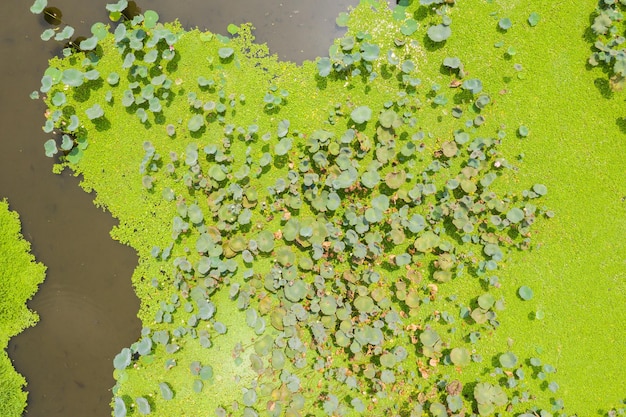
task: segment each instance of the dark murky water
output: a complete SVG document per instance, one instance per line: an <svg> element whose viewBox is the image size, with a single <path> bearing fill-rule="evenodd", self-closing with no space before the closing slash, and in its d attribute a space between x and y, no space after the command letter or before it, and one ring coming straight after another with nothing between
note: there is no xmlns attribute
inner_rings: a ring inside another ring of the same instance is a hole
<svg viewBox="0 0 626 417"><path fill-rule="evenodd" d="M140 324L136 318L138 302L129 283L136 261L134 251L111 240L108 233L116 221L92 204L92 197L79 189L77 179L68 174L56 175L51 173L52 161L44 156L43 144L48 137L41 129L44 107L41 102L28 99L29 93L38 88L49 57L61 52L58 44L40 41L39 34L49 25L28 11L31 1L4 1L0 22L0 144L0 198L8 198L12 209L20 213L25 237L31 242L35 256L48 266L47 279L29 305L39 313L41 319L38 325L11 340L8 351L16 367L28 380L29 402L28 417L88 417L109 416L110 389L114 383L112 376L112 357L138 337ZM267 42L271 50L282 58L298 62L326 54L332 39L339 34L334 22L336 15L357 0L232 0L219 2L210 0L144 0L138 7L157 10L163 22L178 19L187 28L195 27L225 33L228 23L253 22L258 42ZM74 27L77 34L88 34L91 23L108 20L104 7L107 2L98 0L60 0L48 2L63 11L63 21Z"/></svg>

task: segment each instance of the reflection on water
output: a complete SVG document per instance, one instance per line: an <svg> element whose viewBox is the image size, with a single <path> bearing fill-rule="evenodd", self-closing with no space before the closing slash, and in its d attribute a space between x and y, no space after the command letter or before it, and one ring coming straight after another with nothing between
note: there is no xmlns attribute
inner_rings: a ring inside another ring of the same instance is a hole
<svg viewBox="0 0 626 417"><path fill-rule="evenodd" d="M47 17L31 15L28 3L15 1L3 3L3 12L0 16L0 61L0 120L2 124L0 162L0 198L8 198L12 209L20 212L24 235L32 244L34 255L49 268L46 281L28 306L40 314L41 322L10 341L9 353L17 369L28 379L29 403L27 416L32 417L110 416L110 389L114 383L112 376L112 357L138 338L140 322L135 318L139 303L130 286L130 277L136 264L134 251L111 240L108 233L115 222L108 214L93 206L93 197L80 190L77 179L68 174L56 175L51 174L51 159L44 157L43 144L49 137L42 130L44 105L28 98L30 92L38 88L49 57L60 54L61 45L40 41L40 33L57 19L74 26L77 36L89 35L91 25L97 21L107 22L106 2L91 0L60 0L50 4ZM147 0L136 4L142 10L153 9L159 12L162 21L180 20L183 25L224 33L229 23L253 22L258 42L267 42L272 53L297 62L327 54L329 44L340 33L334 22L336 15L358 0L278 0L274 1L234 0L223 2L208 0Z"/></svg>

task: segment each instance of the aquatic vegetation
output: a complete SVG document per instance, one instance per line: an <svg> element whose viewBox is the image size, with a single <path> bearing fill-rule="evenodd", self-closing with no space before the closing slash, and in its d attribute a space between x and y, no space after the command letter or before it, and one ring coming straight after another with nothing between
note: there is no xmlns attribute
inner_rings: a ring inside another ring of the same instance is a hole
<svg viewBox="0 0 626 417"><path fill-rule="evenodd" d="M22 390L26 384L25 379L15 371L6 351L9 339L28 327L33 326L38 320L37 314L26 307L26 302L34 295L45 276L45 266L36 262L30 252L30 244L21 236L21 226L17 214L9 209L8 203L4 200L0 200L0 372L0 378L3 382L0 386L0 414L4 416L20 416L26 406L26 392Z"/></svg>
<svg viewBox="0 0 626 417"><path fill-rule="evenodd" d="M587 62L592 66L600 66L607 67L610 75L610 88L617 91L623 89L624 81L626 78L626 49L621 45L625 42L623 20L623 11L626 4L622 1L599 1L594 15L593 22L590 28L595 40L593 47L594 51Z"/></svg>
<svg viewBox="0 0 626 417"><path fill-rule="evenodd" d="M466 78L471 66L456 58L431 59L421 39L443 44L452 35L450 2L421 0L419 4L400 4L393 12L379 2L365 1L349 14L337 19L349 32L330 47L328 57L296 67L268 55L267 48L254 44L250 26L229 27L230 37L159 23L156 11L125 19L105 33L99 24L84 49L51 61L40 88L50 109L47 123L67 135L59 147L53 138L44 145L46 154L85 178L84 187L98 191L98 200L121 220L114 234L137 249L142 259L133 279L143 304L140 313L144 326L140 340L115 356L114 415L192 413L201 408L222 415L405 415L471 413L487 416L497 412L546 413L560 401L540 387L545 380L551 393L558 389L551 366L519 356L510 347L489 359L480 353L486 339L498 329L506 304L498 274L510 253L532 248L531 233L552 212L538 204L548 187L537 183L526 189L512 180L517 168L500 150L506 134L492 108L498 92L478 73ZM521 286L514 304L534 297L529 286ZM121 1L106 8L119 21L126 5ZM493 32L515 29L511 18L501 18ZM434 13L421 25L416 16L434 4ZM516 135L527 138L530 130L522 124Z"/></svg>

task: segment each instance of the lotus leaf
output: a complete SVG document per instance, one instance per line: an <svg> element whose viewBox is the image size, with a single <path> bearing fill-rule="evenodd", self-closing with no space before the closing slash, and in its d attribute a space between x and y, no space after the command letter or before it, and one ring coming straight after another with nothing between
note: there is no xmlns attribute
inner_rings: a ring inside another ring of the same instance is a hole
<svg viewBox="0 0 626 417"><path fill-rule="evenodd" d="M204 119L201 115L197 114L193 116L192 116L188 123L188 129L192 132L196 132L201 129L204 125Z"/></svg>
<svg viewBox="0 0 626 417"><path fill-rule="evenodd" d="M276 252L276 259L281 265L285 266L289 266L295 264L295 254L290 247L286 246L281 246Z"/></svg>
<svg viewBox="0 0 626 417"><path fill-rule="evenodd" d="M403 24L400 29L400 30L404 35L409 36L413 34L418 28L419 26L418 22L413 19L407 19Z"/></svg>
<svg viewBox="0 0 626 417"><path fill-rule="evenodd" d="M492 294L488 293L486 293L480 296L479 295L477 302L481 309L488 310L494 305L495 301L495 299Z"/></svg>
<svg viewBox="0 0 626 417"><path fill-rule="evenodd" d="M125 404L121 397L115 397L114 404L114 417L126 417L127 413L127 409Z"/></svg>
<svg viewBox="0 0 626 417"><path fill-rule="evenodd" d="M117 3L109 4L106 5L106 10L110 11L111 12L121 12L128 7L128 1L126 0L118 0L118 2Z"/></svg>
<svg viewBox="0 0 626 417"><path fill-rule="evenodd" d="M339 13L335 20L336 24L340 27L344 27L347 26L349 19L349 14L345 12L340 12L342 13Z"/></svg>
<svg viewBox="0 0 626 417"><path fill-rule="evenodd" d="M43 41L47 41L54 37L55 33L54 29L49 28L49 29L44 30L41 34L40 37Z"/></svg>
<svg viewBox="0 0 626 417"><path fill-rule="evenodd" d="M292 143L293 143L292 139L288 137L284 137L280 139L280 141L276 144L275 149L275 154L279 156L282 156L287 154L292 147Z"/></svg>
<svg viewBox="0 0 626 417"><path fill-rule="evenodd" d="M61 32L58 32L55 36L55 40L58 41L63 41L71 38L75 32L74 28L68 25L66 25Z"/></svg>
<svg viewBox="0 0 626 417"><path fill-rule="evenodd" d="M429 27L427 33L428 37L434 42L438 43L446 40L450 37L452 33L451 29L448 26L441 24Z"/></svg>
<svg viewBox="0 0 626 417"><path fill-rule="evenodd" d="M506 404L508 400L508 398L504 392L499 386L495 386L485 382L483 383L479 383L475 386L474 391L474 397L478 404L489 405L502 406Z"/></svg>
<svg viewBox="0 0 626 417"><path fill-rule="evenodd" d="M464 366L468 365L471 361L471 357L469 352L467 349L458 347L451 350L450 355L450 359L454 365L460 366Z"/></svg>
<svg viewBox="0 0 626 417"><path fill-rule="evenodd" d="M202 211L199 206L195 204L191 204L188 208L188 211L187 211L189 218L190 221L195 224L201 224L204 218Z"/></svg>
<svg viewBox="0 0 626 417"><path fill-rule="evenodd" d="M425 347L434 348L436 345L441 343L441 341L440 337L435 330L426 330L421 333L419 337L421 342Z"/></svg>
<svg viewBox="0 0 626 417"><path fill-rule="evenodd" d="M325 77L329 75L332 69L332 65L330 59L328 58L322 58L318 59L317 64L318 72L321 77Z"/></svg>
<svg viewBox="0 0 626 417"><path fill-rule="evenodd" d="M98 43L98 39L96 36L92 36L80 42L79 47L80 49L84 51L91 50L95 49Z"/></svg>
<svg viewBox="0 0 626 417"><path fill-rule="evenodd" d="M159 17L158 13L152 10L146 10L144 13L144 27L148 29L152 29L155 27Z"/></svg>
<svg viewBox="0 0 626 417"><path fill-rule="evenodd" d="M370 313L374 311L375 305L374 301L369 296L365 295L366 296L360 295L362 296L359 296L355 299L354 304L355 308L361 312L368 313Z"/></svg>
<svg viewBox="0 0 626 417"><path fill-rule="evenodd" d="M226 180L226 175L220 165L214 164L209 168L208 173L210 177L219 182L224 180L225 178Z"/></svg>
<svg viewBox="0 0 626 417"><path fill-rule="evenodd" d="M47 0L35 0L35 1L31 7L30 6L30 11L34 14L40 14L47 6Z"/></svg>
<svg viewBox="0 0 626 417"><path fill-rule="evenodd" d="M388 173L385 177L385 184L390 188L395 190L398 189L406 182L407 176L406 172L403 170L393 171Z"/></svg>
<svg viewBox="0 0 626 417"><path fill-rule="evenodd" d="M502 367L507 368L512 368L516 366L518 360L516 356L513 352L507 352L499 356L499 361Z"/></svg>
<svg viewBox="0 0 626 417"><path fill-rule="evenodd" d="M451 141L447 142L444 142L442 146L443 155L449 158L456 156L457 152L458 152L458 148L455 142Z"/></svg>
<svg viewBox="0 0 626 417"><path fill-rule="evenodd" d="M142 356L150 354L152 349L152 341L149 337L145 337L138 343L137 348L137 352Z"/></svg>
<svg viewBox="0 0 626 417"><path fill-rule="evenodd" d="M433 275L433 279L439 282L447 282L451 280L452 278L452 273L449 271L435 271Z"/></svg>
<svg viewBox="0 0 626 417"><path fill-rule="evenodd" d="M395 66L399 64L399 59L395 52L391 50L389 50L387 54L387 60L389 64Z"/></svg>
<svg viewBox="0 0 626 417"><path fill-rule="evenodd" d="M518 128L518 133L520 137L527 137L529 134L529 128L523 125Z"/></svg>
<svg viewBox="0 0 626 417"><path fill-rule="evenodd" d="M325 315L329 316L334 315L337 309L337 303L334 297L329 295L322 298L319 303L321 312Z"/></svg>
<svg viewBox="0 0 626 417"><path fill-rule="evenodd" d="M159 385L161 394L164 400L168 401L174 398L174 394L171 388L168 383L164 382L160 382Z"/></svg>
<svg viewBox="0 0 626 417"><path fill-rule="evenodd" d="M256 390L252 389L246 389L243 395L243 404L249 407L253 406L257 401L257 395Z"/></svg>
<svg viewBox="0 0 626 417"><path fill-rule="evenodd" d="M536 12L532 12L529 16L528 18L528 22L531 27L533 27L537 25L541 19L539 14Z"/></svg>
<svg viewBox="0 0 626 417"><path fill-rule="evenodd" d="M446 400L449 410L455 413L460 411L464 408L463 399L460 395L447 395Z"/></svg>
<svg viewBox="0 0 626 417"><path fill-rule="evenodd" d="M135 403L136 403L140 414L145 415L147 415L151 413L151 408L149 402L143 397L139 397L135 399Z"/></svg>
<svg viewBox="0 0 626 417"><path fill-rule="evenodd" d="M381 354L380 361L381 365L387 368L392 368L396 365L397 361L396 357L394 354L390 353L386 353L382 355Z"/></svg>
<svg viewBox="0 0 626 417"><path fill-rule="evenodd" d="M513 208L507 212L506 217L511 223L518 223L523 220L525 216L523 211L520 209L516 207Z"/></svg>
<svg viewBox="0 0 626 417"><path fill-rule="evenodd" d="M48 139L44 144L45 155L48 157L52 157L54 155L58 153L58 150L56 142L54 139Z"/></svg>
<svg viewBox="0 0 626 417"><path fill-rule="evenodd" d="M447 417L448 415L446 407L442 404L438 402L434 402L430 404L429 410L430 412L433 417Z"/></svg>
<svg viewBox="0 0 626 417"><path fill-rule="evenodd" d="M375 44L370 44L365 42L361 44L361 54L362 58L366 61L374 61L378 58L380 50L379 46Z"/></svg>
<svg viewBox="0 0 626 417"><path fill-rule="evenodd" d="M391 109L384 110L379 116L379 121L381 125L386 128L397 128L402 124L402 120L395 111Z"/></svg>
<svg viewBox="0 0 626 417"><path fill-rule="evenodd" d="M211 366L210 365L206 365L201 368L198 374L202 380L208 380L212 378L213 376L213 370Z"/></svg>
<svg viewBox="0 0 626 417"><path fill-rule="evenodd" d="M104 111L101 106L97 103L86 110L85 111L85 112L90 121L98 118L104 116Z"/></svg>
<svg viewBox="0 0 626 417"><path fill-rule="evenodd" d="M457 57L448 57L444 59L443 64L446 67L453 69L457 69L461 67L462 65L460 59Z"/></svg>
<svg viewBox="0 0 626 417"><path fill-rule="evenodd" d="M483 109L489 104L491 100L489 96L485 94L481 95L480 95L476 101L475 104L478 109Z"/></svg>
<svg viewBox="0 0 626 417"><path fill-rule="evenodd" d="M463 89L471 91L473 94L477 94L481 92L483 88L482 82L478 79L473 78L475 79L469 79L463 82L462 87Z"/></svg>
<svg viewBox="0 0 626 417"><path fill-rule="evenodd" d="M300 279L296 279L292 284L287 284L284 289L285 296L288 300L294 302L298 302L302 300L306 295L308 291L306 283Z"/></svg>
<svg viewBox="0 0 626 417"><path fill-rule="evenodd" d="M357 124L361 124L366 122L370 120L372 115L372 110L367 106L359 106L352 111L350 116L353 121Z"/></svg>
<svg viewBox="0 0 626 417"><path fill-rule="evenodd" d="M132 354L130 349L126 348L123 348L121 352L115 356L113 363L114 364L114 368L121 371L125 369L129 366L131 362L131 358Z"/></svg>
<svg viewBox="0 0 626 417"><path fill-rule="evenodd" d="M533 191L538 195L542 196L547 194L547 188L545 185L541 184L536 184L534 185L533 186Z"/></svg>
<svg viewBox="0 0 626 417"><path fill-rule="evenodd" d="M230 58L234 53L234 49L229 47L223 47L218 50L218 54L220 58L225 60L226 59Z"/></svg>
<svg viewBox="0 0 626 417"><path fill-rule="evenodd" d="M266 253L271 252L274 248L274 237L273 233L267 230L260 232L256 237L256 241L258 245L259 250Z"/></svg>
<svg viewBox="0 0 626 417"><path fill-rule="evenodd" d="M421 252L426 252L438 245L440 241L440 237L431 231L426 231L420 236L415 240L414 245L415 249Z"/></svg>
<svg viewBox="0 0 626 417"><path fill-rule="evenodd" d="M522 299L526 301L530 300L533 296L533 292L531 288L527 286L521 286L518 290L518 294Z"/></svg>
<svg viewBox="0 0 626 417"><path fill-rule="evenodd" d="M72 87L77 87L83 84L84 77L82 72L76 69L70 68L63 71L61 81L65 84Z"/></svg>
<svg viewBox="0 0 626 417"><path fill-rule="evenodd" d="M499 28L505 31L506 31L512 27L512 22L510 18L505 17L505 18L500 19L498 23Z"/></svg>
<svg viewBox="0 0 626 417"><path fill-rule="evenodd" d="M415 70L415 64L410 60L405 60L402 64L401 69L403 73L408 74L409 74Z"/></svg>
<svg viewBox="0 0 626 417"><path fill-rule="evenodd" d="M412 260L411 255L407 253L402 253L404 254L397 255L395 258L395 264L398 266L404 266L410 264Z"/></svg>

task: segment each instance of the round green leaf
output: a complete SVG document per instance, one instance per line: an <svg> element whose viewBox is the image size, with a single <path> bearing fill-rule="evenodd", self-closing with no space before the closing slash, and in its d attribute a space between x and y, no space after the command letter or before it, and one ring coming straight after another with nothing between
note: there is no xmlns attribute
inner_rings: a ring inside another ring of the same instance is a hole
<svg viewBox="0 0 626 417"><path fill-rule="evenodd" d="M507 368L512 368L516 366L518 360L515 354L514 353L509 351L499 356L499 361L502 367Z"/></svg>
<svg viewBox="0 0 626 417"><path fill-rule="evenodd" d="M404 35L409 36L413 34L418 28L419 26L418 22L413 19L409 18L411 19L407 19L401 27L400 30Z"/></svg>
<svg viewBox="0 0 626 417"><path fill-rule="evenodd" d="M542 184L536 184L534 185L533 186L533 191L537 194L541 196L546 195L548 190L546 186Z"/></svg>
<svg viewBox="0 0 626 417"><path fill-rule="evenodd" d="M515 207L513 208L507 212L506 217L511 223L518 223L524 219L524 211L519 208Z"/></svg>
<svg viewBox="0 0 626 417"><path fill-rule="evenodd" d="M119 370L123 370L130 365L131 361L132 351L128 348L124 348L120 353L116 355L113 362L114 366L115 369Z"/></svg>
<svg viewBox="0 0 626 417"><path fill-rule="evenodd" d="M520 137L527 137L529 134L529 130L527 126L523 125L518 128L518 133Z"/></svg>
<svg viewBox="0 0 626 417"><path fill-rule="evenodd" d="M533 292L531 288L527 286L521 286L518 290L518 294L522 299L526 301L530 300L533 296Z"/></svg>
<svg viewBox="0 0 626 417"><path fill-rule="evenodd" d="M537 25L541 19L539 14L536 12L532 12L529 16L528 18L528 22L531 27L533 27Z"/></svg>
<svg viewBox="0 0 626 417"><path fill-rule="evenodd" d="M91 50L95 49L98 43L98 39L96 36L92 36L80 42L79 47L80 49L84 51Z"/></svg>
<svg viewBox="0 0 626 417"><path fill-rule="evenodd" d="M115 397L114 404L114 417L126 417L127 413L127 409L125 404L121 397Z"/></svg>
<svg viewBox="0 0 626 417"><path fill-rule="evenodd" d="M352 111L350 116L353 121L358 124L361 124L366 122L370 120L372 115L372 110L367 106L359 106Z"/></svg>
<svg viewBox="0 0 626 417"><path fill-rule="evenodd" d="M47 6L47 0L36 0L30 8L30 11L34 14L40 14Z"/></svg>
<svg viewBox="0 0 626 417"><path fill-rule="evenodd" d="M96 103L85 111L89 119L92 120L102 117L104 115L104 111L101 106L97 103Z"/></svg>
<svg viewBox="0 0 626 417"><path fill-rule="evenodd" d="M326 57L322 58L320 58L317 62L317 64L318 72L321 77L325 77L329 75L332 69L332 65L330 59Z"/></svg>
<svg viewBox="0 0 626 417"><path fill-rule="evenodd" d="M292 284L287 284L284 289L285 297L290 301L294 302L298 302L302 300L307 294L307 290L306 283L300 279L296 279Z"/></svg>
<svg viewBox="0 0 626 417"><path fill-rule="evenodd" d="M454 365L460 366L464 366L468 365L471 361L471 356L468 350L464 348L460 348L456 347L458 348L453 348L450 354L450 359Z"/></svg>
<svg viewBox="0 0 626 417"><path fill-rule="evenodd" d="M61 82L72 87L77 87L83 84L83 74L81 71L71 68L63 71Z"/></svg>
<svg viewBox="0 0 626 417"><path fill-rule="evenodd" d="M148 29L151 29L155 27L159 17L158 13L152 10L146 10L144 13L144 27Z"/></svg>
<svg viewBox="0 0 626 417"><path fill-rule="evenodd" d="M193 116L192 116L188 123L188 129L192 132L196 132L201 129L204 125L204 119L202 115L198 114L197 114Z"/></svg>
<svg viewBox="0 0 626 417"><path fill-rule="evenodd" d="M139 397L135 399L135 401L138 407L140 414L147 415L151 413L151 408L149 402L143 397Z"/></svg>
<svg viewBox="0 0 626 417"><path fill-rule="evenodd" d="M172 390L169 385L168 383L162 382L163 383L159 383L161 394L164 400L168 401L172 399L173 399L174 394Z"/></svg>
<svg viewBox="0 0 626 417"><path fill-rule="evenodd" d="M441 24L432 26L428 29L427 34L430 39L434 42L438 43L447 40L451 35L451 30L448 26Z"/></svg>
<svg viewBox="0 0 626 417"><path fill-rule="evenodd" d="M509 17L500 19L498 24L499 28L506 31L512 27L512 22Z"/></svg>
<svg viewBox="0 0 626 417"><path fill-rule="evenodd" d="M336 21L337 26L342 27L346 27L348 23L349 19L349 14L345 12L342 12L337 16Z"/></svg>
<svg viewBox="0 0 626 417"><path fill-rule="evenodd" d="M48 157L52 157L54 155L58 153L58 150L56 142L54 139L48 139L44 144L45 155Z"/></svg>
<svg viewBox="0 0 626 417"><path fill-rule="evenodd" d="M364 61L373 61L377 59L379 55L380 50L379 46L375 44L363 43L361 45L361 55Z"/></svg>
<svg viewBox="0 0 626 417"><path fill-rule="evenodd" d="M233 48L227 47L223 47L218 50L218 54L221 59L226 59L230 57L234 54L234 52Z"/></svg>

